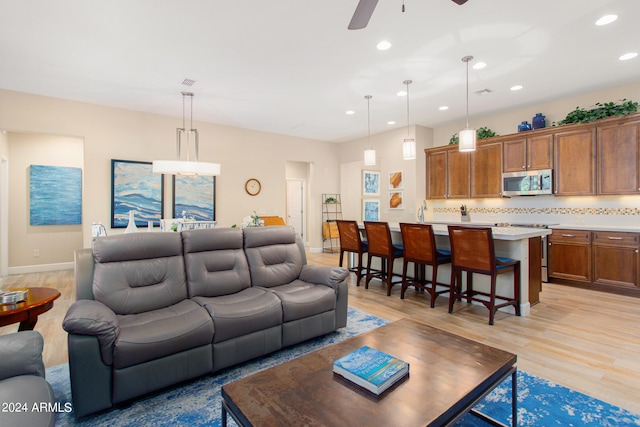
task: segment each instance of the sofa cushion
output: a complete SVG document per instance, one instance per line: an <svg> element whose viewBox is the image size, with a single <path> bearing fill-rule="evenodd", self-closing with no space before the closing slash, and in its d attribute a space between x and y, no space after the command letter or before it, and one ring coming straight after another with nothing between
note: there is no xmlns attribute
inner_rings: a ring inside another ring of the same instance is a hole
<svg viewBox="0 0 640 427"><path fill-rule="evenodd" d="M243 235L241 229L222 228L187 231L182 233L188 291L190 297L199 296L214 297L238 292L251 286L250 277L246 258L243 249Z"/></svg>
<svg viewBox="0 0 640 427"><path fill-rule="evenodd" d="M249 266L252 286L268 287L277 286L291 282L299 277L304 261L303 252L297 244L295 230L291 227L256 227L254 228L246 228L244 232L245 238L244 242L245 252Z"/></svg>
<svg viewBox="0 0 640 427"><path fill-rule="evenodd" d="M265 289L252 287L231 295L215 297L194 297L193 300L206 308L213 319L215 333L213 342L217 343L282 324L282 308L280 300L274 293Z"/></svg>
<svg viewBox="0 0 640 427"><path fill-rule="evenodd" d="M213 324L209 315L201 306L190 300L184 300L172 306L138 314L117 316L121 331L115 343L114 356L114 366L119 369L152 360L211 343L214 331Z"/></svg>
<svg viewBox="0 0 640 427"><path fill-rule="evenodd" d="M296 320L336 309L336 291L331 287L323 285L318 285L298 280L296 280L288 284L269 288L282 300L283 314L283 321L286 322Z"/></svg>
<svg viewBox="0 0 640 427"><path fill-rule="evenodd" d="M45 376L45 369L42 357L44 342L42 335L37 331L30 330L4 335L0 335L0 380L16 376L25 375Z"/></svg>
<svg viewBox="0 0 640 427"><path fill-rule="evenodd" d="M94 297L119 315L135 314L171 306L187 298L187 289L182 251L182 241L179 233L132 233L113 236L103 237L96 239L94 248L95 262L93 288Z"/></svg>
<svg viewBox="0 0 640 427"><path fill-rule="evenodd" d="M3 410L0 416L0 425L4 427L13 427L36 426L43 427L47 426L51 427L55 426L56 412L49 409L55 403L55 397L52 389L48 382L43 378L39 376L25 375L20 375L0 381L0 402L22 405L21 409L26 407L27 411L15 411ZM69 410L64 405L60 410ZM34 406L39 409L33 411Z"/></svg>

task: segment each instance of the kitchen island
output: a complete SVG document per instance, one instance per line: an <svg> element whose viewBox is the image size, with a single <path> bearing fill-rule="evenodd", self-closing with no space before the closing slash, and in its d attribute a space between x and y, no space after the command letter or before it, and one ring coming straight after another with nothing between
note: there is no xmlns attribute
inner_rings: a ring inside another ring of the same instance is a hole
<svg viewBox="0 0 640 427"><path fill-rule="evenodd" d="M500 257L507 257L520 260L521 264L520 293L521 297L520 307L522 317L530 314L531 305L539 301L538 296L541 290L541 237L551 234L551 230L542 228L506 227L500 227L492 226L496 255ZM431 223L425 222L432 225L436 239L436 244L439 249L450 249L447 224L480 227L488 227L490 224L469 222ZM497 286L497 293L506 296L513 296L512 278L510 274L498 275ZM485 291L489 291L490 277L482 275L474 275L474 288ZM443 264L438 269L438 283L449 283L451 274L450 264ZM393 243L402 243L399 223L389 222ZM403 261L399 260L394 264L394 272L401 274ZM507 307L500 309L514 314L513 307ZM354 257L349 257L351 265L355 262ZM360 224L360 228L364 234L364 225ZM374 261L378 261L377 257Z"/></svg>

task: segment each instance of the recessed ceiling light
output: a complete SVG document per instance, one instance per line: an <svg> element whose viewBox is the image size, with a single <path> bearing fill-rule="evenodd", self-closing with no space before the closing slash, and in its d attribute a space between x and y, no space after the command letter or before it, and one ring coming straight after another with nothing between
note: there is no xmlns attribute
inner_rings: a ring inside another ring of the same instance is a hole
<svg viewBox="0 0 640 427"><path fill-rule="evenodd" d="M617 20L618 16L614 14L609 14L611 15L606 15L597 20L595 24L599 26L603 26L611 23Z"/></svg>
<svg viewBox="0 0 640 427"><path fill-rule="evenodd" d="M355 113L355 111L351 110L346 111L346 114L349 115L354 115Z"/></svg>
<svg viewBox="0 0 640 427"><path fill-rule="evenodd" d="M397 96L402 97L407 95L407 92L405 91L399 91L398 93L397 91Z"/></svg>
<svg viewBox="0 0 640 427"><path fill-rule="evenodd" d="M511 91L517 91L523 89L523 86L521 85L515 85L510 88Z"/></svg>
<svg viewBox="0 0 640 427"><path fill-rule="evenodd" d="M485 68L487 65L486 63L482 62L478 62L472 66L472 68L477 70Z"/></svg>
<svg viewBox="0 0 640 427"><path fill-rule="evenodd" d="M394 121L388 121L387 124L389 125L393 125L397 123Z"/></svg>
<svg viewBox="0 0 640 427"><path fill-rule="evenodd" d="M444 111L449 109L449 107L447 106L440 106L439 109L440 111Z"/></svg>
<svg viewBox="0 0 640 427"><path fill-rule="evenodd" d="M621 55L619 58L619 60L627 60L632 59L638 56L638 53L636 52L632 52Z"/></svg>
<svg viewBox="0 0 640 427"><path fill-rule="evenodd" d="M391 43L385 40L378 43L376 47L377 47L378 50L386 50L390 48L391 47Z"/></svg>

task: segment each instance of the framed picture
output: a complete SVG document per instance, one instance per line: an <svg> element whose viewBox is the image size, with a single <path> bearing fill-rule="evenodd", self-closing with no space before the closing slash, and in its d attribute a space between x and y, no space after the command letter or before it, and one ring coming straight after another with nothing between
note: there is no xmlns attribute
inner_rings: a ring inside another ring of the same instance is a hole
<svg viewBox="0 0 640 427"><path fill-rule="evenodd" d="M376 171L363 171L363 183L362 181L363 189L363 195L368 196L379 196L380 192L380 173Z"/></svg>
<svg viewBox="0 0 640 427"><path fill-rule="evenodd" d="M395 172L393 172L389 173L389 190L395 190L402 189L403 187L403 172L399 171Z"/></svg>
<svg viewBox="0 0 640 427"><path fill-rule="evenodd" d="M380 215L380 201L377 199L363 199L363 221L379 221Z"/></svg>
<svg viewBox="0 0 640 427"><path fill-rule="evenodd" d="M173 176L173 202L172 206L173 218L181 218L183 217L192 218L197 221L215 221L215 177L211 176Z"/></svg>
<svg viewBox="0 0 640 427"><path fill-rule="evenodd" d="M153 221L155 226L159 226L163 216L164 196L164 175L152 173L152 162L143 162L112 159L112 205L111 228L123 228L127 226L129 221L129 212L133 210L134 212L136 226L146 227L149 221Z"/></svg>
<svg viewBox="0 0 640 427"><path fill-rule="evenodd" d="M389 209L403 209L403 191L390 191L389 194Z"/></svg>
<svg viewBox="0 0 640 427"><path fill-rule="evenodd" d="M29 172L30 226L51 225L77 225L82 223L82 169L74 167L46 166L41 165L30 165Z"/></svg>

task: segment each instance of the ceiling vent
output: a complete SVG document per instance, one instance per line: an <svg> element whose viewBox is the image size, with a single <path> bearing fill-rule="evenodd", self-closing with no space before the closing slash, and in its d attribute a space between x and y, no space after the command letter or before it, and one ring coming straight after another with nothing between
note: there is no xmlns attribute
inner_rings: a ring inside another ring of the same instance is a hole
<svg viewBox="0 0 640 427"><path fill-rule="evenodd" d="M194 85L196 81L192 79L186 78L182 81L181 85L189 86L189 87Z"/></svg>
<svg viewBox="0 0 640 427"><path fill-rule="evenodd" d="M484 95L489 94L493 92L493 90L486 88L484 89L473 92L477 95Z"/></svg>

